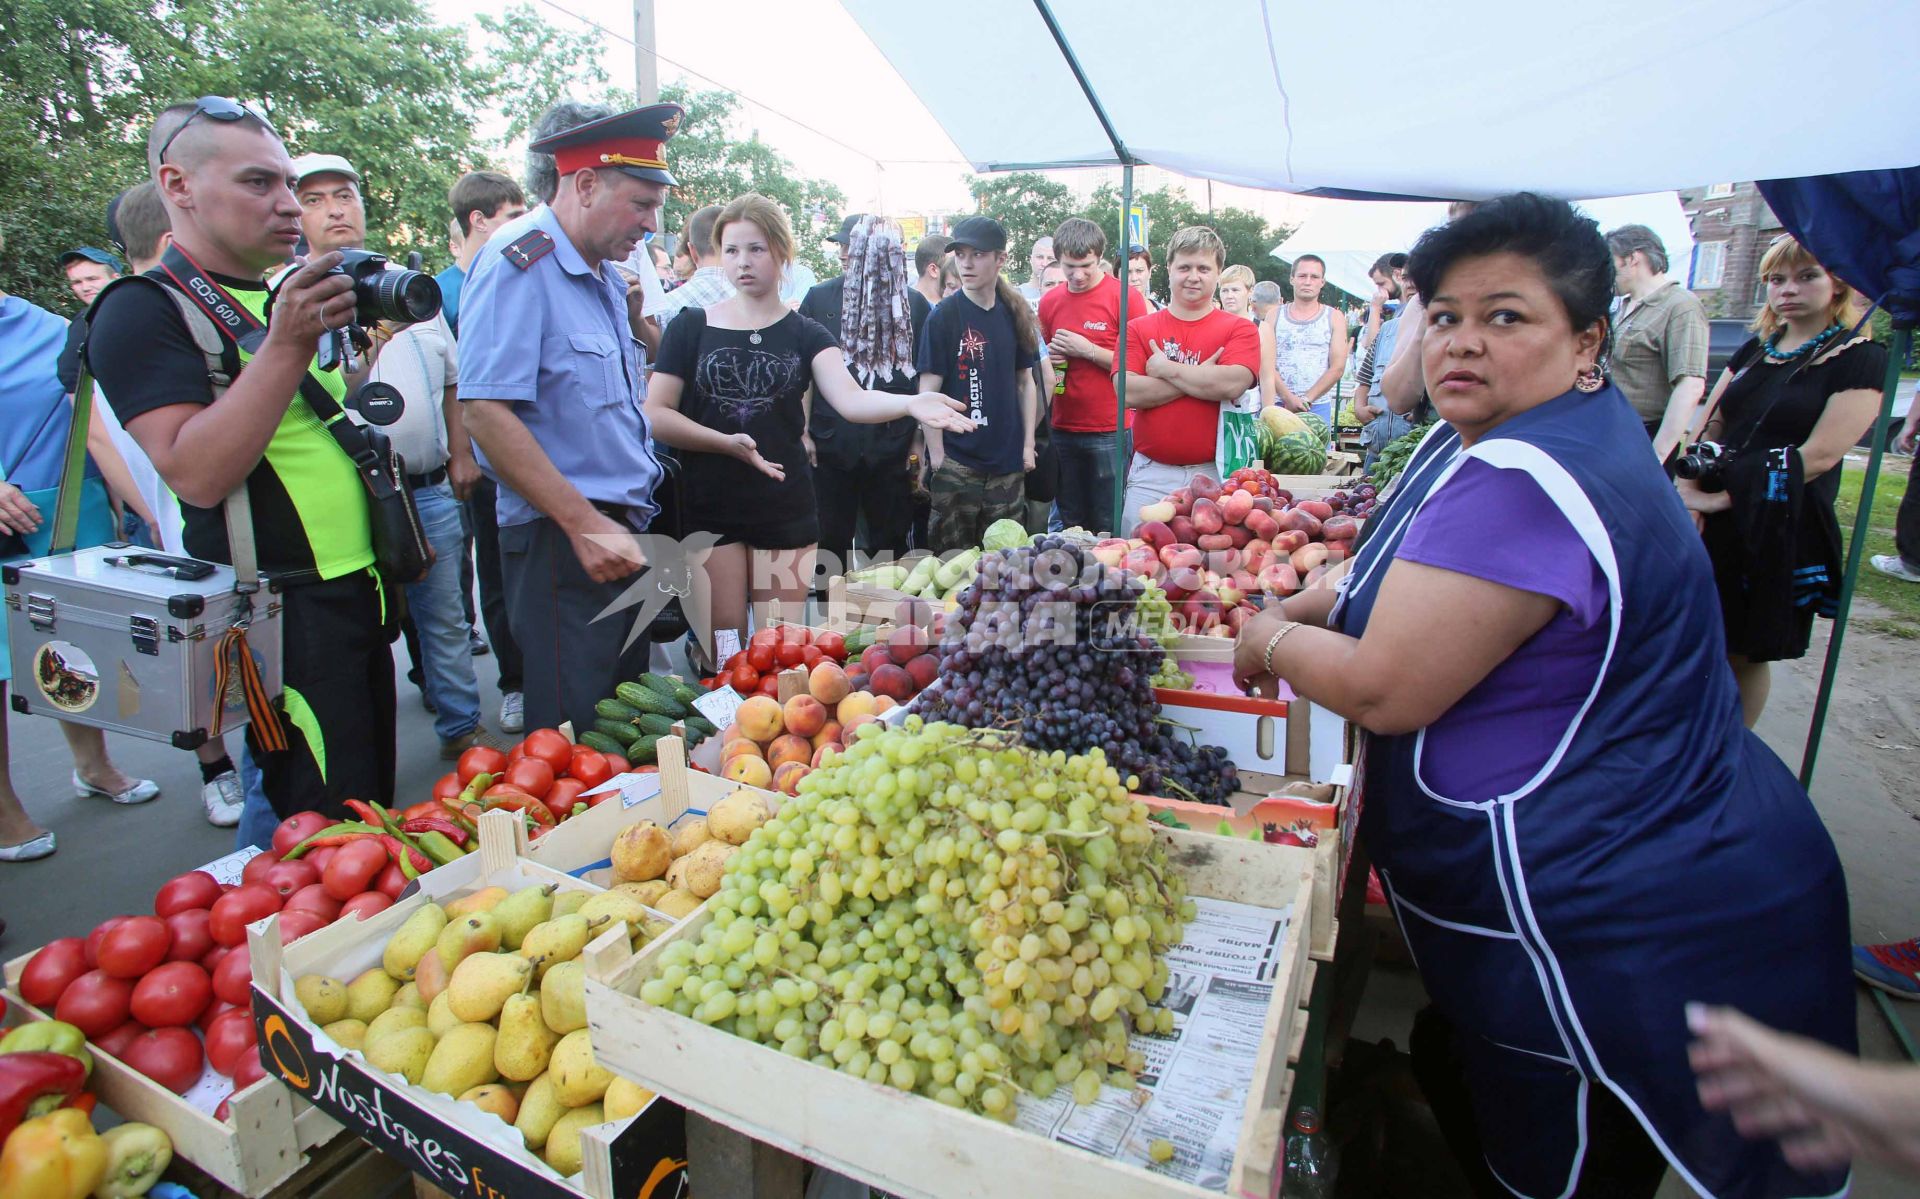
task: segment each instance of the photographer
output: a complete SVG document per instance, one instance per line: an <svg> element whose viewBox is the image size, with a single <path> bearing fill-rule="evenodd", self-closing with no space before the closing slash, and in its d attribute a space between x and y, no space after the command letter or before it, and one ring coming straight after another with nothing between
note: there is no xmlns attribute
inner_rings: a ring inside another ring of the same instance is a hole
<svg viewBox="0 0 1920 1199"><path fill-rule="evenodd" d="M324 335L354 323L358 308L352 280L334 271L342 255L326 252L286 273L270 303L263 276L286 261L303 235L291 163L280 138L260 113L228 98L207 97L163 110L149 135L148 164L172 220L173 243L154 272L114 284L95 305L87 358L114 410L183 504L186 552L206 561L232 562L223 507L228 494L246 485L259 569L281 585L284 704L278 730L251 723L246 733L275 814L314 810L340 817L348 797L390 802L394 792L395 714L390 609L375 572L367 489L347 453L324 426L301 391L322 392L337 406L348 394L339 370L318 370L315 348ZM216 398L205 359L167 287L189 295L219 328L232 381ZM275 732L284 733L284 747L268 749Z"/></svg>
<svg viewBox="0 0 1920 1199"><path fill-rule="evenodd" d="M1850 334L1847 316L1853 291L1829 273L1793 237L1780 235L1759 264L1768 300L1752 326L1757 334L1737 351L1710 396L1702 440L1675 464L1678 491L1687 507L1703 517L1702 531L1718 585L1731 666L1737 679L1746 725L1754 726L1766 705L1770 683L1768 662L1801 658L1807 650L1815 613L1831 616L1841 582L1841 538L1834 507L1844 455L1876 419L1887 351L1864 336Z"/></svg>

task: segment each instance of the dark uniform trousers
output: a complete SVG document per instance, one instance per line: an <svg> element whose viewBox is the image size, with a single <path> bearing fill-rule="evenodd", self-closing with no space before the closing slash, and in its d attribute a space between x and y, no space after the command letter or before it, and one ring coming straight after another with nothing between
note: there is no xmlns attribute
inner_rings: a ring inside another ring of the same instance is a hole
<svg viewBox="0 0 1920 1199"><path fill-rule="evenodd" d="M522 690L523 661L521 652L513 636L507 614L499 541L500 529L497 520L497 485L492 478L483 474L475 486L466 504L472 538L481 614L499 671L499 688L503 694Z"/></svg>
<svg viewBox="0 0 1920 1199"><path fill-rule="evenodd" d="M576 733L592 728L595 703L612 695L616 684L637 679L648 667L651 644L644 634L625 645L639 608L623 608L596 620L641 576L633 575L606 584L593 581L582 567L565 532L551 519L539 518L529 522L499 527L499 543L508 619L523 662L522 689L528 730L555 727L570 719Z"/></svg>
<svg viewBox="0 0 1920 1199"><path fill-rule="evenodd" d="M351 798L393 805L395 791L396 743L396 696L391 645L396 633L396 618L371 572L361 571L332 580L292 586L283 590L283 720L288 749L263 754L249 726L248 744L261 771L264 791L278 817L312 809L332 818L351 818L344 801Z"/></svg>

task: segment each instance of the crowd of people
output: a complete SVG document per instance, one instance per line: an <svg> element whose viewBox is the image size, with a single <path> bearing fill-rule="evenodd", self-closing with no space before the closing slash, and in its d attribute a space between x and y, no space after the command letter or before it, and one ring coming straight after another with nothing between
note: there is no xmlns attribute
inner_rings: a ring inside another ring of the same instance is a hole
<svg viewBox="0 0 1920 1199"><path fill-rule="evenodd" d="M11 296L0 301L1 525L11 559L42 553L80 371L95 379L81 546L111 539L231 563L224 500L245 489L261 568L282 587L284 700L273 739L253 723L237 756L217 737L196 750L207 818L255 844L296 810L342 815L348 797L394 802L396 692L390 643L403 636L444 759L528 727L591 724L595 702L646 669L663 627L612 619L662 536L686 545L714 635L687 645L698 669L775 602L802 605L818 579L868 555L974 547L992 522L1127 533L1131 515L1204 473L1220 475L1249 460L1248 427L1274 404L1335 422L1348 398L1368 457L1419 424L1434 423L1340 585L1271 604L1240 636L1238 672L1256 690L1280 680L1372 733L1363 832L1437 1004L1421 1040L1430 1094L1461 1093L1463 1155L1524 1192L1649 1193L1669 1162L1764 1193L1832 1193L1831 1166L1735 1143L1678 1086L1688 1030L1602 1010L1629 976L1660 1010L1717 996L1782 1027L1851 1051L1844 887L1831 843L1792 777L1749 731L1765 703L1768 662L1801 656L1839 586L1838 464L1875 415L1886 350L1860 334L1849 289L1788 236L1768 248L1757 334L1707 389L1707 319L1646 227L1600 231L1564 203L1527 196L1454 206L1449 223L1373 264L1374 294L1350 315L1324 300L1326 263L1301 253L1284 288L1228 258L1212 228L1175 230L1161 261L1078 217L1034 241L1014 283L1007 228L985 213L910 246L885 215L849 215L831 235L843 273L816 284L800 262L789 214L759 194L698 208L669 236L660 227L680 109L558 104L536 124L525 181L474 170L453 186L439 315L406 323L367 320L341 259L369 241L362 177L345 145L292 158L264 114L233 100L209 96L162 111L149 134L149 176L109 206L110 251L82 246L56 258L85 312L70 322ZM433 560L416 578L387 577L371 536L368 492L332 416L371 383L405 401L390 428ZM116 769L99 730L65 723L77 793L142 804L159 788ZM1920 995L1920 953L1911 942L1855 950L1859 973L1896 994ZM55 852L0 771L0 861ZM359 361L324 369L315 346L364 325ZM503 700L488 728L473 657L495 654ZM211 359L187 294L234 324Z"/></svg>

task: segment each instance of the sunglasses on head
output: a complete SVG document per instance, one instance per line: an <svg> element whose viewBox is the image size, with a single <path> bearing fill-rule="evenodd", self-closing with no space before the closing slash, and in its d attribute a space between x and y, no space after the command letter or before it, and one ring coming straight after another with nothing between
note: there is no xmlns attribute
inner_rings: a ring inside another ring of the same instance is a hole
<svg viewBox="0 0 1920 1199"><path fill-rule="evenodd" d="M250 119L256 121L269 132L278 136L277 132L262 112L251 104L231 98L216 96L203 96L196 101L192 113L173 131L162 145L157 156L159 162L165 164L167 153L173 143L195 119L203 115L212 120L229 123Z"/></svg>

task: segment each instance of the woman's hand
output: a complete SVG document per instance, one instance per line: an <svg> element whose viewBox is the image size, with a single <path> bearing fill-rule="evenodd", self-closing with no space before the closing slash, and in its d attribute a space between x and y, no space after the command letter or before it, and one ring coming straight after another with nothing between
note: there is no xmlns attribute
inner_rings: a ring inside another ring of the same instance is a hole
<svg viewBox="0 0 1920 1199"><path fill-rule="evenodd" d="M801 443L808 462L810 466L817 466L817 450L816 445L809 433L803 432L801 438Z"/></svg>
<svg viewBox="0 0 1920 1199"><path fill-rule="evenodd" d="M37 531L41 527L42 517L40 511L19 488L10 483L0 482L0 530L21 535Z"/></svg>
<svg viewBox="0 0 1920 1199"><path fill-rule="evenodd" d="M1675 482L1676 489L1686 508L1691 512L1703 515L1731 510L1731 497L1725 491L1707 492L1700 489L1697 481L1681 479Z"/></svg>
<svg viewBox="0 0 1920 1199"><path fill-rule="evenodd" d="M956 400L937 392L921 392L909 399L907 414L923 425L946 432L969 433L975 430L976 424L965 415L965 408Z"/></svg>
<svg viewBox="0 0 1920 1199"><path fill-rule="evenodd" d="M1277 677L1268 670L1265 651L1273 635L1287 619L1281 604L1276 603L1268 605L1243 625L1235 640L1233 680L1249 694L1270 697L1276 694Z"/></svg>
<svg viewBox="0 0 1920 1199"><path fill-rule="evenodd" d="M767 459L758 452L755 440L749 434L739 433L730 436L728 440L731 444L731 453L736 457L777 481L785 481L785 471L782 465Z"/></svg>

